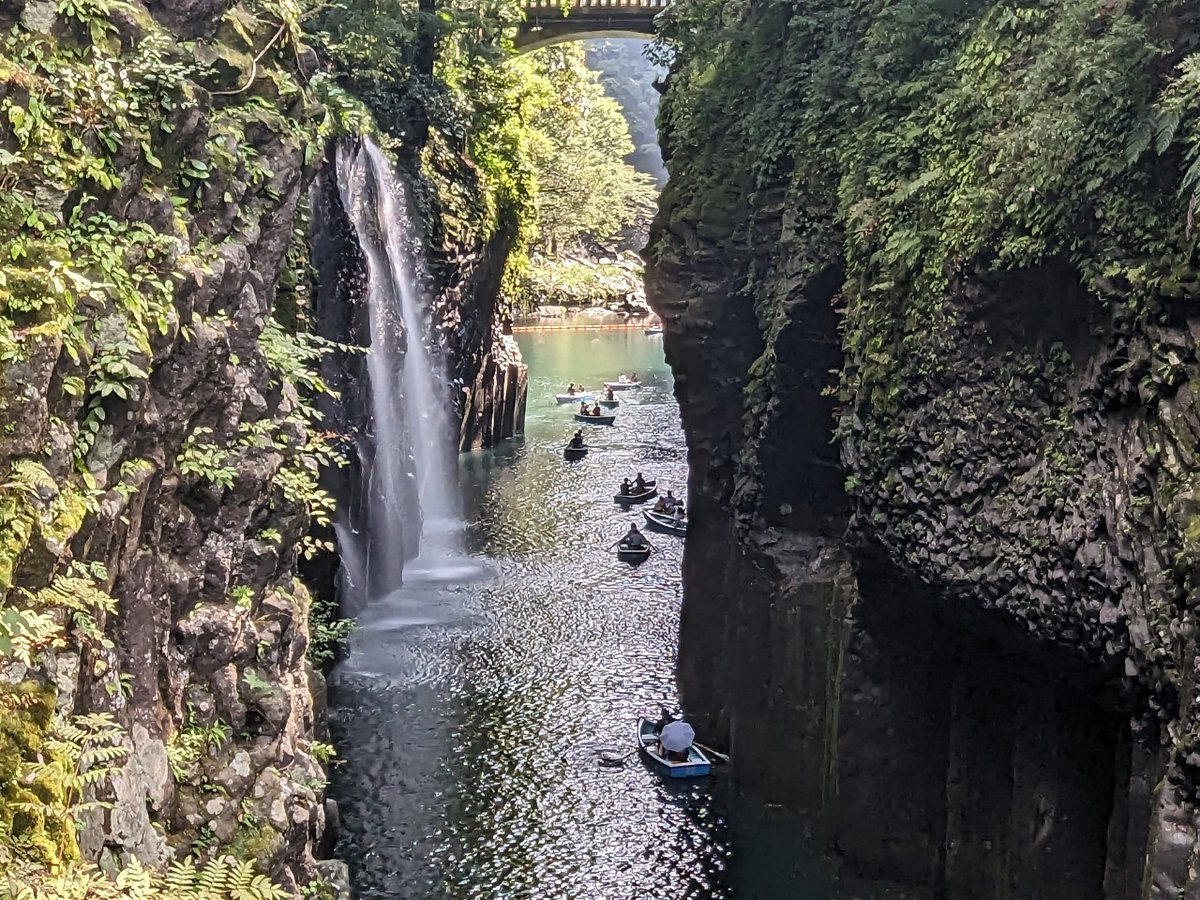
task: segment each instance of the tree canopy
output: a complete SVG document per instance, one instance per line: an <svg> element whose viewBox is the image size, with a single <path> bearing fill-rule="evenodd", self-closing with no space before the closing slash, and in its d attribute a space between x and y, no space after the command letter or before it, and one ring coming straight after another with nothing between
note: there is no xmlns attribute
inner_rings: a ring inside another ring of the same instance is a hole
<svg viewBox="0 0 1200 900"><path fill-rule="evenodd" d="M522 69L528 92L529 157L536 177L535 202L538 244L551 254L579 243L586 236L602 242L613 238L653 208L657 191L652 177L639 172L625 160L635 151L620 105L606 93L597 73L587 69L583 48L574 44L545 48L512 63Z"/></svg>

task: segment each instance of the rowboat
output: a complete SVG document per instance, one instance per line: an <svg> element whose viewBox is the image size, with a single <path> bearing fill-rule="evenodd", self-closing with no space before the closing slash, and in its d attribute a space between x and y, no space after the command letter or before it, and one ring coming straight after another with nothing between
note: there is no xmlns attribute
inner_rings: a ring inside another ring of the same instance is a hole
<svg viewBox="0 0 1200 900"><path fill-rule="evenodd" d="M555 395L556 401L561 404L576 402L590 401L593 397L592 393L587 392L581 393L560 393Z"/></svg>
<svg viewBox="0 0 1200 900"><path fill-rule="evenodd" d="M648 545L641 548L633 548L623 542L618 543L616 551L618 559L633 562L641 562L648 558L651 552L651 547Z"/></svg>
<svg viewBox="0 0 1200 900"><path fill-rule="evenodd" d="M639 748L644 755L667 775L672 778L700 777L709 774L712 766L708 757L694 745L689 748L687 761L674 761L666 759L659 751L655 724L643 717L637 720L636 737Z"/></svg>
<svg viewBox="0 0 1200 900"><path fill-rule="evenodd" d="M662 326L653 326L645 329L644 334L648 336L657 335L662 334L664 330Z"/></svg>
<svg viewBox="0 0 1200 900"><path fill-rule="evenodd" d="M686 519L682 525L677 525L674 520L673 516L646 510L644 516L648 524L660 530L677 535L686 535L687 531L687 524Z"/></svg>
<svg viewBox="0 0 1200 900"><path fill-rule="evenodd" d="M611 409L618 407L620 403L620 401L616 399L611 400L602 400L598 401L601 406Z"/></svg>
<svg viewBox="0 0 1200 900"><path fill-rule="evenodd" d="M586 445L582 447L572 447L568 445L564 448L563 453L564 459L569 460L578 460L584 458L587 454L589 449Z"/></svg>
<svg viewBox="0 0 1200 900"><path fill-rule="evenodd" d="M613 496L614 502L625 504L632 504L644 502L652 498L657 495L657 491L655 487L648 486L646 490L641 493L635 493L623 494L619 492Z"/></svg>
<svg viewBox="0 0 1200 900"><path fill-rule="evenodd" d="M629 390L636 389L641 387L641 383L636 381L619 382L605 382L605 387L614 391Z"/></svg>
<svg viewBox="0 0 1200 900"><path fill-rule="evenodd" d="M593 425L613 425L616 417L615 414L595 416L593 415L583 415L577 412L573 415L577 422Z"/></svg>

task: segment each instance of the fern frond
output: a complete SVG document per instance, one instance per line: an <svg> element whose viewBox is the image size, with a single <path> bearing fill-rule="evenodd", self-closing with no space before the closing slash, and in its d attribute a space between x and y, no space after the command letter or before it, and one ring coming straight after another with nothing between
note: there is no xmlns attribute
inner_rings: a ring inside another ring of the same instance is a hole
<svg viewBox="0 0 1200 900"><path fill-rule="evenodd" d="M1131 130L1125 147L1125 160L1128 165L1134 165L1149 148L1153 140L1154 128L1154 117L1151 113L1140 117Z"/></svg>
<svg viewBox="0 0 1200 900"><path fill-rule="evenodd" d="M1155 123L1155 133L1154 140L1155 152L1160 155L1164 154L1173 142L1182 120L1182 110L1177 107L1167 107L1160 111Z"/></svg>
<svg viewBox="0 0 1200 900"><path fill-rule="evenodd" d="M8 482L0 484L0 490L6 489L23 493L29 496L43 496L50 497L58 493L58 484L42 464L29 459L18 459L11 463Z"/></svg>

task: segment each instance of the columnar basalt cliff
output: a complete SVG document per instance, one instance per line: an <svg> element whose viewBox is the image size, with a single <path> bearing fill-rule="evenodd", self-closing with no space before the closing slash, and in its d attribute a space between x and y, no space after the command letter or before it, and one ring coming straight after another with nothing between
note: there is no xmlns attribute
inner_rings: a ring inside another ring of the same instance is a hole
<svg viewBox="0 0 1200 900"><path fill-rule="evenodd" d="M311 220L310 187L355 100L334 85L303 40L293 5L268 2L59 3L28 0L0 8L0 167L5 188L0 204L0 327L3 433L0 437L0 673L0 874L35 883L65 861L98 861L111 873L135 859L157 867L175 858L231 855L254 864L291 894L341 880L339 866L315 858L329 849L319 680L309 660L311 595L295 574L301 554L323 551L311 528L328 520L330 499L317 480L333 439L315 407L327 385L317 372L331 351L312 335L319 311L310 297L309 234L337 229ZM437 320L453 334L459 376L476 390L467 399L496 424L471 430L473 446L512 432L523 382L519 356L501 336L495 293L507 246L499 237L488 247L451 241L437 272ZM339 343L364 343L352 315L320 322ZM71 808L83 799L100 805L77 808L84 828L72 835ZM317 256L313 268L320 278L331 264Z"/></svg>
<svg viewBox="0 0 1200 900"><path fill-rule="evenodd" d="M692 462L679 680L688 706L731 737L742 779L813 810L847 884L879 883L916 897L1179 898L1200 890L1195 602L1195 458L1200 422L1191 378L1200 368L1194 304L1199 288L1186 147L1198 120L1196 11L1185 4L1039 4L910 2L861 6L833 1L799 8L676 5L666 31L680 46L660 122L670 176L648 249L648 298L663 318Z"/></svg>

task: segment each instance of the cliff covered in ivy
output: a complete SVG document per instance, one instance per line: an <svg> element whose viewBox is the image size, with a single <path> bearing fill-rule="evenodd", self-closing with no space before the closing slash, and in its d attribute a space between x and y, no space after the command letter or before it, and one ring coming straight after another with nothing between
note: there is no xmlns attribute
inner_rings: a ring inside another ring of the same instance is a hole
<svg viewBox="0 0 1200 900"><path fill-rule="evenodd" d="M325 260L314 258L312 186L327 177L335 143L376 133L410 172L423 229L434 251L435 318L453 355L465 445L502 438L495 409L524 382L518 353L501 332L500 282L522 229L528 181L496 107L470 102L456 78L500 79L504 35L446 16L391 43L398 79L358 84L336 28L315 5L276 0L157 2L19 0L0 5L0 555L0 881L7 896L236 896L333 895L344 888L342 868L327 860L336 808L326 800L321 675L344 628L330 593L313 594L296 574L301 560L330 554L327 526L336 512L327 474L346 462L349 440L324 413L343 401L330 361L363 355L352 347L363 335L317 314ZM396 18L371 5L373 34Z"/></svg>
<svg viewBox="0 0 1200 900"><path fill-rule="evenodd" d="M1196 703L1196 503L1199 262L1195 221L1200 171L1200 14L1186 2L816 2L798 6L684 0L663 15L676 56L659 120L669 179L647 251L649 299L663 317L693 464L681 664L684 695L731 735L749 780L785 785L819 817L844 878L893 884L908 896L1182 897L1198 890L1200 725ZM809 771L788 776L772 761L783 747L805 756Z"/></svg>

